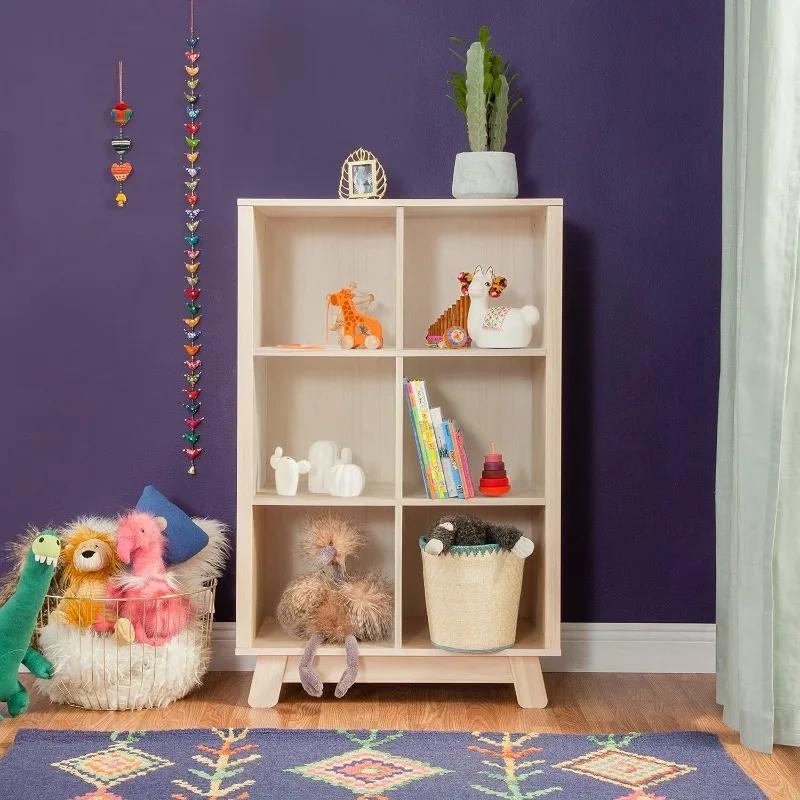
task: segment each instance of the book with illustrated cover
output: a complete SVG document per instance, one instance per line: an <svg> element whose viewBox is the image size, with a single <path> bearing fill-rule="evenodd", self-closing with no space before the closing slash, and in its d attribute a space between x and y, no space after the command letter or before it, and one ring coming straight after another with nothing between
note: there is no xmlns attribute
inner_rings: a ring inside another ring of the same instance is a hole
<svg viewBox="0 0 800 800"><path fill-rule="evenodd" d="M419 415L421 439L430 465L430 472L432 484L432 496L436 499L444 499L448 497L443 470L439 457L437 445L430 417L430 406L424 381L413 380L414 396L415 405Z"/></svg>
<svg viewBox="0 0 800 800"><path fill-rule="evenodd" d="M447 491L448 498L458 498L458 492L454 475L454 470L444 429L444 423L440 406L430 409L430 414L436 440L439 458L442 465Z"/></svg>
<svg viewBox="0 0 800 800"><path fill-rule="evenodd" d="M443 424L443 430L449 458L452 468L456 491L459 499L466 499L460 462L458 455L452 428L453 420L445 420Z"/></svg>
<svg viewBox="0 0 800 800"><path fill-rule="evenodd" d="M475 497L474 486L472 480L467 456L464 444L463 435L457 423L453 420L452 429L455 434L457 450L462 470L462 478L464 482L464 488L467 499Z"/></svg>
<svg viewBox="0 0 800 800"><path fill-rule="evenodd" d="M429 470L427 462L421 442L419 430L419 420L414 406L413 389L409 380L405 379L404 384L407 405L412 429L424 485L427 499L431 499L430 479Z"/></svg>

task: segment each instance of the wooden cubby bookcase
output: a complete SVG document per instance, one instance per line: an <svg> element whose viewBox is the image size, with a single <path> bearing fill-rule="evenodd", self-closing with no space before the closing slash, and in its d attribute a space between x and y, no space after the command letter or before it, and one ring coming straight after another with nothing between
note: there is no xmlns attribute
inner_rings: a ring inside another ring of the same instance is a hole
<svg viewBox="0 0 800 800"><path fill-rule="evenodd" d="M393 581L395 596L394 633L388 642L360 644L360 683L513 683L522 707L547 705L539 657L560 654L561 400L561 310L563 209L561 200L244 200L238 200L238 312L237 653L257 656L250 697L252 707L274 706L283 682L299 682L298 665L305 643L286 636L274 620L275 608L286 582L311 567L298 556L297 532L307 513L329 507L358 521L368 537L357 566L379 566ZM493 654L455 654L433 648L428 637L418 538L439 515L474 512L494 521L516 524L535 541L535 552L526 560L516 647ZM426 379L430 400L462 424L473 477L479 477L484 453L493 440L503 454L513 488L507 497L458 500L426 500L403 393L403 377ZM533 302L543 315L529 348L514 350L440 350L423 346L428 326L460 296L456 275L479 264L492 266L510 282L501 300L514 307ZM269 458L278 444L295 459L306 458L311 442L327 438L349 448L368 478L365 493L354 499L308 493L303 475L296 497L277 496ZM285 350L277 344L323 342L326 296L353 281L377 297L370 313L383 324L383 350ZM314 664L323 681L337 681L344 667L344 648L323 646Z"/></svg>

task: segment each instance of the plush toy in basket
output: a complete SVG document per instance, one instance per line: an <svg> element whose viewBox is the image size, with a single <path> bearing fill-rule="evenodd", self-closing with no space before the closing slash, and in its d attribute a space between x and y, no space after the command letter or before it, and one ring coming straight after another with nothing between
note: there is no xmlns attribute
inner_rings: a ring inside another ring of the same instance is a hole
<svg viewBox="0 0 800 800"><path fill-rule="evenodd" d="M58 530L64 545L54 578L43 590L46 594L32 642L53 665L53 680L36 680L37 689L54 701L95 709L125 709L165 706L199 684L209 665L215 586L227 560L228 544L226 527L216 520L192 519L152 488L147 486L134 512L120 518L84 517ZM32 532L11 548L16 563L0 588L0 602L12 596L20 582ZM123 571L124 564L129 562L130 572Z"/></svg>
<svg viewBox="0 0 800 800"><path fill-rule="evenodd" d="M515 527L490 523L476 517L467 515L444 516L432 526L426 538L425 552L434 555L446 553L454 546L470 546L495 544L523 559L530 555L534 549L534 543L523 535L522 531Z"/></svg>
<svg viewBox="0 0 800 800"><path fill-rule="evenodd" d="M342 697L354 682L358 672L358 641L382 641L391 634L393 614L393 595L390 583L383 575L373 572L359 577L348 575L345 561L365 543L362 532L350 522L333 514L314 516L308 521L303 534L302 547L305 554L316 561L317 570L295 578L286 588L278 604L276 615L281 626L291 636L308 641L299 668L301 683L308 694L318 697L322 694L322 683L311 666L317 649L323 643L344 645L346 652L346 668L335 690L336 697Z"/></svg>
<svg viewBox="0 0 800 800"><path fill-rule="evenodd" d="M108 597L118 602L114 619L94 624L94 631L113 631L122 620L127 620L133 629L135 641L154 646L162 645L186 628L189 621L189 601L187 596L176 596L180 589L177 579L167 573L164 561L166 519L144 512L131 512L120 519L117 529L117 552L121 561L130 566L130 573L119 573L114 576L108 589Z"/></svg>
<svg viewBox="0 0 800 800"><path fill-rule="evenodd" d="M62 537L62 551L59 561L59 576L60 590L54 593L64 595L56 607L56 612L65 624L82 629L113 630L117 641L121 644L130 644L134 639L132 627L127 620L118 620L114 604L105 602L111 580L123 570L123 564L118 555L112 531L98 530L104 526L97 518L82 518L67 530Z"/></svg>

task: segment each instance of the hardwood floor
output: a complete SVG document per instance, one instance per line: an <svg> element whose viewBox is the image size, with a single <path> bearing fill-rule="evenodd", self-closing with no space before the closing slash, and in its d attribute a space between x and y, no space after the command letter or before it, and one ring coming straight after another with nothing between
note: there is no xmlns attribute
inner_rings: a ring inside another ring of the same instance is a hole
<svg viewBox="0 0 800 800"><path fill-rule="evenodd" d="M314 728L353 728L532 731L562 733L699 730L717 733L730 754L772 800L800 800L800 749L777 747L771 756L756 753L739 746L737 734L724 726L714 698L714 676L705 675L591 674L544 674L550 705L544 710L522 710L517 704L511 686L391 686L355 685L343 700L335 700L329 685L322 701L309 698L298 685L284 687L279 705L273 709L251 709L247 704L251 673L210 673L201 689L166 709L129 712L92 712L56 705L31 692L31 709L21 717L0 722L0 754L8 749L18 728L68 728L88 730L147 730L212 726Z"/></svg>

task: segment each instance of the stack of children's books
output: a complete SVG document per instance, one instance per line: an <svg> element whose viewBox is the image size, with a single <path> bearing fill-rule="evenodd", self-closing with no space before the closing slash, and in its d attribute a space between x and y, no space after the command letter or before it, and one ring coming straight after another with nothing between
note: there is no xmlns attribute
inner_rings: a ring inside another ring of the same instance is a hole
<svg viewBox="0 0 800 800"><path fill-rule="evenodd" d="M455 420L443 418L441 407L431 407L426 388L425 381L404 379L408 409L427 498L432 499L468 499L475 496L473 485L461 430Z"/></svg>

